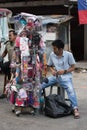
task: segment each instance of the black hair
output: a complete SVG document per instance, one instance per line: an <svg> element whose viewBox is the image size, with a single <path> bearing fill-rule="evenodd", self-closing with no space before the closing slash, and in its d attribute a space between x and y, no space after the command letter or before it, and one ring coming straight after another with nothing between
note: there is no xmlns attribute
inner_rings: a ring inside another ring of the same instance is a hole
<svg viewBox="0 0 87 130"><path fill-rule="evenodd" d="M56 40L52 42L52 46L56 46L59 50L60 48L64 49L64 44L62 40L56 39L58 40Z"/></svg>
<svg viewBox="0 0 87 130"><path fill-rule="evenodd" d="M14 31L16 30L10 30L9 33L12 32L13 32L14 35L16 35L18 34Z"/></svg>

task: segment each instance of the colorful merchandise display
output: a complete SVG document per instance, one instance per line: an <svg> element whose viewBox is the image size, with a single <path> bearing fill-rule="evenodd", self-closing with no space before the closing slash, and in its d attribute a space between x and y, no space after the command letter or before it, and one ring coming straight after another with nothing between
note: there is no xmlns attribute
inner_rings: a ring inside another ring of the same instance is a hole
<svg viewBox="0 0 87 130"><path fill-rule="evenodd" d="M17 38L16 39L16 45L15 45L12 57L12 61L10 66L11 68L11 78L10 83L7 84L6 87L7 96L12 104L14 105L14 109L11 110L15 111L16 115L19 116L22 111L29 111L29 113L33 113L34 115L36 108L37 110L40 108L39 95L39 90L41 86L42 79L46 76L46 60L45 49L45 45L42 38L41 34L39 32L42 27L41 22L41 21L37 16L30 14L24 13L22 13L14 17L15 23L15 27L18 34Z"/></svg>

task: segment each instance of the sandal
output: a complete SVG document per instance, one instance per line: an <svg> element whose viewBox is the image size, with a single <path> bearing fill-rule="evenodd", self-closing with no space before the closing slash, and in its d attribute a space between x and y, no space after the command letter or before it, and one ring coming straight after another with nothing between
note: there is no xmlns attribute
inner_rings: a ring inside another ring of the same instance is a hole
<svg viewBox="0 0 87 130"><path fill-rule="evenodd" d="M80 117L80 115L78 109L74 109L74 117L75 119L79 119Z"/></svg>

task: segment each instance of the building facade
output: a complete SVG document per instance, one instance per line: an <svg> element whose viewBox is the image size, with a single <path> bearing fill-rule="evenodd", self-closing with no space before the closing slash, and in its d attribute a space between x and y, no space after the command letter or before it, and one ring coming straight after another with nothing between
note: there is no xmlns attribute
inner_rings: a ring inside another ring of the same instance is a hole
<svg viewBox="0 0 87 130"><path fill-rule="evenodd" d="M6 8L10 9L13 13L13 15L17 14L21 12L32 13L32 14L41 15L45 15L62 14L67 15L65 14L72 15L73 17L73 18L70 23L70 29L69 27L70 35L71 51L72 51L74 55L76 60L79 61L77 60L82 60L87 59L86 53L87 51L86 52L87 48L84 40L85 39L87 38L84 38L84 33L86 33L86 28L84 32L84 25L79 25L78 18L78 17L77 0L31 0L33 1L29 0L0 0L0 8Z"/></svg>

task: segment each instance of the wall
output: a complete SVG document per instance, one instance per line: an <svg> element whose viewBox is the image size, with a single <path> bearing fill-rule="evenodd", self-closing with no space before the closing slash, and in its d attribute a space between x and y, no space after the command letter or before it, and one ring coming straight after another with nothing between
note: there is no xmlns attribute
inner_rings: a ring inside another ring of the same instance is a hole
<svg viewBox="0 0 87 130"><path fill-rule="evenodd" d="M84 60L87 60L87 25L84 25Z"/></svg>

